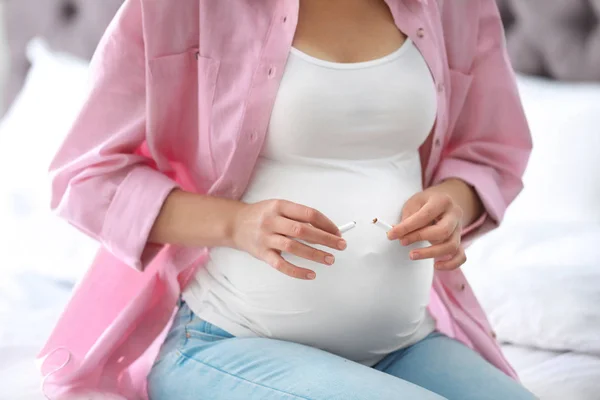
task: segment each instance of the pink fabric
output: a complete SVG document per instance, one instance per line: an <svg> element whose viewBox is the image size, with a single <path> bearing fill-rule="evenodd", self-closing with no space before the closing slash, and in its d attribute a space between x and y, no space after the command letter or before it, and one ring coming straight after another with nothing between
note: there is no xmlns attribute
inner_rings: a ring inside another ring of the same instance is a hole
<svg viewBox="0 0 600 400"><path fill-rule="evenodd" d="M52 398L93 398L91 392L131 399L145 399L145 378L161 344L182 287L206 258L206 249L146 245L148 234L166 196L177 186L189 191L239 199L247 185L265 137L270 114L294 35L298 14L298 1L246 1L180 0L173 2L126 0L104 37L93 61L95 83L68 137L51 166L53 181L53 208L72 224L98 240L104 247L78 288L39 357L46 393ZM488 212L468 230L467 241L497 225L507 206L522 188L521 177L532 145L505 48L501 23L494 0L474 2L387 0L398 27L412 39L426 59L438 88L438 112L436 126L422 150L425 186L456 176L475 186ZM510 376L515 376L492 336L490 326L460 270L435 274L430 308L441 331L469 345Z"/></svg>

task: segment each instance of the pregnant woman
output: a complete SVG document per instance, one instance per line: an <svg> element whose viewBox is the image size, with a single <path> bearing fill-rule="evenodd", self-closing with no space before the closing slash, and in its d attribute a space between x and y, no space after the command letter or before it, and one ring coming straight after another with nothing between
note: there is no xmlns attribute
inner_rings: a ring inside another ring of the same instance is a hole
<svg viewBox="0 0 600 400"><path fill-rule="evenodd" d="M493 0L462 2L426 0L180 0L176 1L126 0L95 55L93 88L69 136L52 165L55 208L61 216L102 243L104 249L77 292L45 350L47 387L54 393L94 389L130 398L237 400L533 399L519 383L495 342L492 331L459 268L465 261L464 241L494 227L518 192L531 144L505 48L500 18Z"/></svg>

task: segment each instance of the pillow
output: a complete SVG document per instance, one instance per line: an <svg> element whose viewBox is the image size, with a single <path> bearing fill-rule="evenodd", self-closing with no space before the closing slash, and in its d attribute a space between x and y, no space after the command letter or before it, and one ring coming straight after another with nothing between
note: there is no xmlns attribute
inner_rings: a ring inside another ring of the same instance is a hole
<svg viewBox="0 0 600 400"><path fill-rule="evenodd" d="M565 83L538 78L518 76L518 84L527 117L531 128L534 148L524 178L525 188L508 210L504 221L507 225L527 221L600 222L600 84L581 84Z"/></svg>
<svg viewBox="0 0 600 400"><path fill-rule="evenodd" d="M0 125L0 168L4 182L0 186L0 240L2 248L3 262L0 266L1 270L35 271L60 279L73 281L80 277L94 257L97 246L94 242L63 221L54 216L49 209L50 199L48 167L75 118L84 99L87 87L88 63L69 55L52 53L42 40L34 40L27 49L32 65L22 91L17 98Z"/></svg>
<svg viewBox="0 0 600 400"><path fill-rule="evenodd" d="M556 350L571 350L600 354L600 233L600 85L565 83L530 77L518 76L518 85L531 129L534 147L524 178L524 189L507 211L503 222L499 228L473 243L467 250L468 260L463 269L501 341Z"/></svg>
<svg viewBox="0 0 600 400"><path fill-rule="evenodd" d="M600 355L600 240L600 225L587 224L538 222L515 225L509 229L499 228L474 243L468 250L469 261L462 268L500 340L504 342L553 350L567 350Z"/></svg>

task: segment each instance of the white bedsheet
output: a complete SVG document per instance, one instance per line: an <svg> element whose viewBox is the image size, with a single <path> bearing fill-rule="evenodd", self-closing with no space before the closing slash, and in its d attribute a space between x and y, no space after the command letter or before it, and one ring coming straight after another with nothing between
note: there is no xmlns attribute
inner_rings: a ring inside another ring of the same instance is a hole
<svg viewBox="0 0 600 400"><path fill-rule="evenodd" d="M40 390L40 376L35 365L34 360L44 343L68 298L72 284L28 272L24 273L9 273L5 271L0 281L0 400L33 400L44 399Z"/></svg>
<svg viewBox="0 0 600 400"><path fill-rule="evenodd" d="M517 371L523 384L542 400L600 400L600 357L570 352L553 352L504 344L503 351Z"/></svg>

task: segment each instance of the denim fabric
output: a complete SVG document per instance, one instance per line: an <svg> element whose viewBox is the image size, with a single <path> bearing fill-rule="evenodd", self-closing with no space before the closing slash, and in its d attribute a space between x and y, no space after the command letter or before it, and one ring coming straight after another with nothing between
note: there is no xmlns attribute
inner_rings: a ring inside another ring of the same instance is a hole
<svg viewBox="0 0 600 400"><path fill-rule="evenodd" d="M472 350L456 341L436 332L411 347L391 353L372 368L350 361L318 349L294 343L262 338L236 338L227 332L200 319L183 302L173 325L148 378L148 392L152 400L299 400L400 400L407 399L430 400L530 400L536 398L515 381L494 367Z"/></svg>

